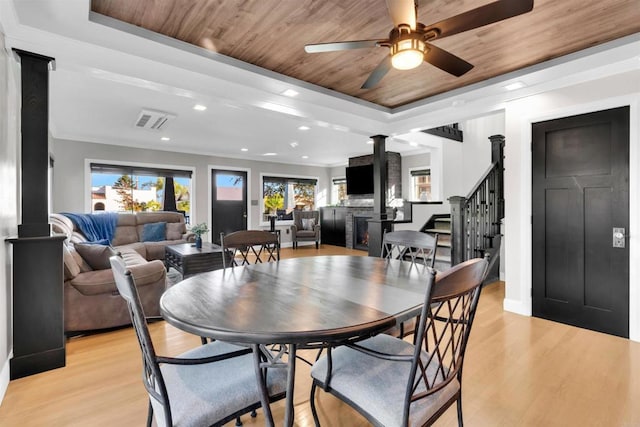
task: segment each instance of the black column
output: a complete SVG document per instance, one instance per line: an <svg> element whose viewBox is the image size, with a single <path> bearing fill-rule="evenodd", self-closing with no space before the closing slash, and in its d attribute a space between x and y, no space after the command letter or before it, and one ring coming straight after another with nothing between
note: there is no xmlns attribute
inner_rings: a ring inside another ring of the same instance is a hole
<svg viewBox="0 0 640 427"><path fill-rule="evenodd" d="M48 207L49 202L48 89L48 72L52 58L24 51L16 50L21 62L21 86L22 90L21 121L21 223L18 227L18 238L9 240L13 245L12 275L13 279L13 357L10 362L10 378L14 379L56 368L65 366L65 350L63 296L63 249L64 235L51 236Z"/></svg>
<svg viewBox="0 0 640 427"><path fill-rule="evenodd" d="M21 152L22 188L22 201L21 208L22 222L18 227L19 237L34 237L49 236L51 230L48 221L48 204L49 188L48 184L49 166L48 125L48 78L49 66L53 58L43 56L19 50L15 51L20 56L22 89L21 122L22 146Z"/></svg>
<svg viewBox="0 0 640 427"><path fill-rule="evenodd" d="M373 167L374 171L374 203L373 218L368 221L368 255L379 257L382 249L382 238L385 231L390 231L392 226L391 221L387 219L386 207L387 189L387 180L386 151L385 144L387 136L383 135L376 135L371 137L374 142Z"/></svg>

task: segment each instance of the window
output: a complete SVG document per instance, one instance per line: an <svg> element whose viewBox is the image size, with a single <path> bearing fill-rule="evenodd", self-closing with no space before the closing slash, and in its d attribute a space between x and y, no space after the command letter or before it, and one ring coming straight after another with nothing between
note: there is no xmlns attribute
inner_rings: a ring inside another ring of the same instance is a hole
<svg viewBox="0 0 640 427"><path fill-rule="evenodd" d="M293 220L292 212L294 209L301 210L313 210L315 207L315 202L317 183L317 179L285 177L271 176L263 176L262 181L263 194L262 217L263 222L269 221L269 217L274 215L277 216L277 220Z"/></svg>
<svg viewBox="0 0 640 427"><path fill-rule="evenodd" d="M126 212L170 210L182 211L187 219L190 215L191 171L135 166L115 165L96 163L90 163L91 177L91 212L101 211ZM169 200L165 201L165 185L172 183L173 195L171 198L171 190L166 192Z"/></svg>
<svg viewBox="0 0 640 427"><path fill-rule="evenodd" d="M345 176L340 178L332 178L332 195L331 200L332 204L338 204L342 205L347 198L346 187L346 180Z"/></svg>
<svg viewBox="0 0 640 427"><path fill-rule="evenodd" d="M431 193L431 178L430 169L419 169L410 171L411 176L411 180L412 196L413 200L428 201L432 200Z"/></svg>

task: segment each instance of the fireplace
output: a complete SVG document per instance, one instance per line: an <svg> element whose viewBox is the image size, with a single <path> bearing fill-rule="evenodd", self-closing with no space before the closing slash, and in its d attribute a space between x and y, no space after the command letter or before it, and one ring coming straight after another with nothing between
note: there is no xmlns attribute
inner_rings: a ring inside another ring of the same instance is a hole
<svg viewBox="0 0 640 427"><path fill-rule="evenodd" d="M372 217L366 216L357 216L353 215L353 248L355 249L368 250L369 235L368 234L368 220Z"/></svg>

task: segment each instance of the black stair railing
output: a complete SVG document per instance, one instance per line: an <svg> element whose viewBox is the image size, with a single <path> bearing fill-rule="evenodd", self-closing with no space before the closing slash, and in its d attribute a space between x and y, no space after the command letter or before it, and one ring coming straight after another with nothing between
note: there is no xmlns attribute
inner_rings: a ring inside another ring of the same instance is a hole
<svg viewBox="0 0 640 427"><path fill-rule="evenodd" d="M477 257L484 257L487 252L491 252L492 264L496 261L496 253L500 240L500 227L504 214L504 181L503 176L504 166L503 157L505 140L503 135L496 135L489 137L492 145L492 164L469 194L465 197L455 196L449 198L451 209L451 254L452 266L469 259Z"/></svg>

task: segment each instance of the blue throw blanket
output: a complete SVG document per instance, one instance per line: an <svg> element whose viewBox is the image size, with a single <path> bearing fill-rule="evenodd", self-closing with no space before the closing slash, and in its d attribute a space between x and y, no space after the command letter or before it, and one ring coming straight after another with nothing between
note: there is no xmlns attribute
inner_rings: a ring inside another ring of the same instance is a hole
<svg viewBox="0 0 640 427"><path fill-rule="evenodd" d="M103 244L109 245L114 236L118 217L117 213L105 212L106 213L94 214L61 213L69 218L84 235L88 241Z"/></svg>

